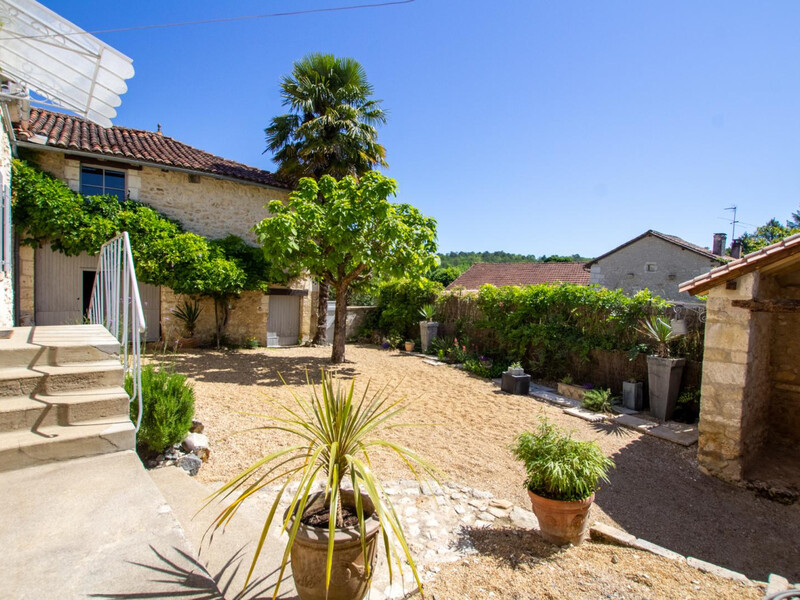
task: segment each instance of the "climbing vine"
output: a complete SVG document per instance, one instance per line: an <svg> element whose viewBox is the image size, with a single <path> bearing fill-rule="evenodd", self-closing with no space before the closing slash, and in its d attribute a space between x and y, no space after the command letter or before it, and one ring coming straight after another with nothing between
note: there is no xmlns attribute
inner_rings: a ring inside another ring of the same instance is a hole
<svg viewBox="0 0 800 600"><path fill-rule="evenodd" d="M230 298L246 290L265 290L270 282L286 280L290 274L274 272L260 248L251 247L240 238L231 235L221 240L212 240L184 230L180 224L142 203L131 200L121 202L114 196L84 196L73 191L61 181L23 161L15 160L13 164L13 220L22 236L21 243L35 247L48 240L54 249L67 255L96 254L104 243L122 231L128 232L139 281L156 285L165 285L180 294L209 296L214 299L217 310L217 336L218 342L227 320L227 308Z"/></svg>

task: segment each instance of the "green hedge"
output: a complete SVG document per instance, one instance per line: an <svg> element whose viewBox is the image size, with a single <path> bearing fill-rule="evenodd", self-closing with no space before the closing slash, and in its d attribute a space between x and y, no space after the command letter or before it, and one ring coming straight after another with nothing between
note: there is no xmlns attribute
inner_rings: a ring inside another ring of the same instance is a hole
<svg viewBox="0 0 800 600"><path fill-rule="evenodd" d="M405 279L399 279L380 284L378 291L377 309L371 312L364 325L363 330L374 330L386 337L398 336L403 338L414 339L419 338L420 309L425 305L435 303L437 296L444 290L442 284L425 279L418 281L412 281Z"/></svg>
<svg viewBox="0 0 800 600"><path fill-rule="evenodd" d="M475 328L489 332L494 347L489 350L513 360L523 361L532 373L543 376L561 376L568 370L570 362L576 357L585 359L593 349L617 350L628 351L639 342L640 334L636 331L645 315L661 312L670 304L645 290L632 297L625 296L621 291L589 286L564 284L498 288L490 285L482 286L476 300L479 317L472 324Z"/></svg>

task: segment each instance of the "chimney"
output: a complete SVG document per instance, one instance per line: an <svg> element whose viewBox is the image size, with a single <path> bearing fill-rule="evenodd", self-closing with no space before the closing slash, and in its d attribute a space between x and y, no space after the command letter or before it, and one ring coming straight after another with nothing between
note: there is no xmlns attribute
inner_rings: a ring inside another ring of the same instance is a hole
<svg viewBox="0 0 800 600"><path fill-rule="evenodd" d="M157 135L163 135L162 132L162 128L161 123L158 123L157 126Z"/></svg>
<svg viewBox="0 0 800 600"><path fill-rule="evenodd" d="M727 237L725 233L715 233L713 237L713 242L712 251L714 255L720 256L724 256L726 248L726 241Z"/></svg>
<svg viewBox="0 0 800 600"><path fill-rule="evenodd" d="M738 239L733 239L731 246L731 258L737 259L741 257L742 247L742 242Z"/></svg>

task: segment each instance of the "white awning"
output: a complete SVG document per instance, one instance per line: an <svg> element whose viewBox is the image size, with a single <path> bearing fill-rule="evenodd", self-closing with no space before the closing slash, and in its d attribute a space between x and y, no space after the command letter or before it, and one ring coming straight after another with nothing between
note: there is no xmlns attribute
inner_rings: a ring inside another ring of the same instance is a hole
<svg viewBox="0 0 800 600"><path fill-rule="evenodd" d="M7 77L30 88L53 103L88 119L104 127L110 127L112 118L117 114L115 108L121 104L120 95L127 91L125 80L135 75L131 59L109 46L34 0L0 0L0 72Z"/></svg>

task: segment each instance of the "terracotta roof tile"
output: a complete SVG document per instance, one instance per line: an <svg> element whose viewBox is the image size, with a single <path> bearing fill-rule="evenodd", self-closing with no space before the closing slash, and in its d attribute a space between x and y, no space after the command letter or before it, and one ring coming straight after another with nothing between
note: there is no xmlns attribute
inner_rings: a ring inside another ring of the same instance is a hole
<svg viewBox="0 0 800 600"><path fill-rule="evenodd" d="M213 155L158 133L122 127L104 128L76 116L32 108L27 129L18 128L15 132L19 141L26 141L35 134L47 137L47 146L85 152L113 158L124 158L141 162L202 172L250 182L284 188L288 187L272 173Z"/></svg>
<svg viewBox="0 0 800 600"><path fill-rule="evenodd" d="M478 290L482 284L491 284L499 287L512 285L521 286L548 283L571 283L583 285L589 285L590 273L584 267L586 263L562 263L558 262L546 263L535 263L523 262L521 263L476 263L445 289L452 289L459 287L469 290Z"/></svg>
<svg viewBox="0 0 800 600"><path fill-rule="evenodd" d="M680 285L680 292L687 292L693 295L703 294L712 288L768 265L783 260L800 253L800 234L795 234L768 246L712 270Z"/></svg>

